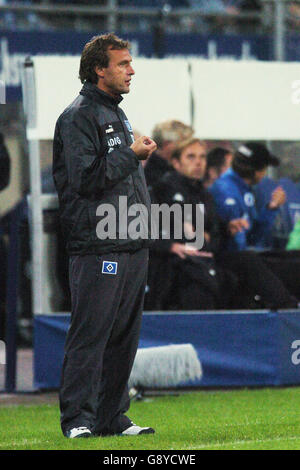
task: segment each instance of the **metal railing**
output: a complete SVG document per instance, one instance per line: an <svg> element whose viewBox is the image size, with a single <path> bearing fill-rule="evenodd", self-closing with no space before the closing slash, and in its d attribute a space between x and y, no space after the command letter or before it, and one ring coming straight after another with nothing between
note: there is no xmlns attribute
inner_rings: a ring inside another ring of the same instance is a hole
<svg viewBox="0 0 300 470"><path fill-rule="evenodd" d="M228 13L204 13L201 9L179 8L171 8L167 1L163 4L162 8L144 7L118 7L118 0L107 0L105 5L67 4L56 4L48 0L41 0L41 4L26 4L18 2L12 2L8 4L0 5L0 12L11 12L19 14L33 13L54 20L58 18L61 20L68 17L81 18L83 17L92 19L101 17L104 21L104 27L109 31L117 31L123 20L138 19L143 18L161 25L166 32L173 22L185 18L208 20L212 20L219 18L225 20L255 20L265 29L272 30L274 37L274 59L282 62L285 58L285 40L287 29L287 22L288 14L287 5L294 3L300 4L300 0L261 0L262 10L257 12L241 12L237 15L233 15ZM136 27L138 31L138 23Z"/></svg>
<svg viewBox="0 0 300 470"><path fill-rule="evenodd" d="M12 2L8 4L0 4L0 11L27 12L43 13L48 15L67 14L72 14L76 15L80 14L93 16L96 15L107 16L111 15L115 17L122 16L140 16L155 17L160 12L171 18L186 16L198 16L211 18L217 16L224 17L237 16L226 12L210 13L205 13L202 9L182 8L171 8L166 0L163 8L151 7L120 7L117 0L107 0L107 5L86 5L83 1L83 5L73 4L71 0L70 3L64 5L48 2L43 2L39 4L26 4L19 2ZM256 19L261 17L260 13L256 12L244 12L239 14L239 18L246 18ZM275 2L278 0L267 0L271 2ZM284 2L286 0L279 0Z"/></svg>
<svg viewBox="0 0 300 470"><path fill-rule="evenodd" d="M41 14L47 17L67 16L104 17L106 18L106 29L113 32L117 29L119 20L126 18L132 18L163 19L167 25L167 21L171 22L176 19L180 19L185 17L200 18L210 20L217 18L229 19L233 18L237 19L237 15L232 15L228 13L205 13L202 9L180 8L171 8L166 0L162 8L146 7L120 7L117 0L107 0L106 5L88 5L84 4L80 5L71 3L64 5L57 4L47 1L43 1L39 4L25 4L18 2L13 2L4 5L0 5L0 12L29 13ZM238 19L245 20L257 20L263 22L264 19L260 12L239 12Z"/></svg>

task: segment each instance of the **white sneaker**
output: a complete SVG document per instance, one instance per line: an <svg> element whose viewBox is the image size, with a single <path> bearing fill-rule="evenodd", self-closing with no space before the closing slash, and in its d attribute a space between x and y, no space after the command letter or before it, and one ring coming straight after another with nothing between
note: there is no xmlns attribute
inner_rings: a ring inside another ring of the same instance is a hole
<svg viewBox="0 0 300 470"><path fill-rule="evenodd" d="M86 427L84 426L80 426L82 427L74 428L73 428L69 431L67 431L66 436L66 437L71 438L87 438L92 436L92 432Z"/></svg>
<svg viewBox="0 0 300 470"><path fill-rule="evenodd" d="M155 430L153 428L149 427L142 427L138 426L133 423L132 424L132 425L126 429L120 434L123 435L133 435L150 434L154 434L155 432Z"/></svg>

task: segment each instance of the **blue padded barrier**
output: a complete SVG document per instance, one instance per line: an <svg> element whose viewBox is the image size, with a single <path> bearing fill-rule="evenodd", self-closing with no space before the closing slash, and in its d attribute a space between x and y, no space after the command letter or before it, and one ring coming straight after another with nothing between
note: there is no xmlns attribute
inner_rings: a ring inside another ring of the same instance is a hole
<svg viewBox="0 0 300 470"><path fill-rule="evenodd" d="M271 386L291 384L300 384L300 312L286 311L280 313L264 311L233 312L148 312L144 313L139 347L149 347L173 344L193 343L203 367L203 380L181 384L185 386L219 387L260 386ZM70 317L67 313L54 315L40 315L35 317L34 364L34 386L40 389L55 389L59 387L61 366L63 358L63 348ZM297 359L297 349L291 347L299 340L299 364L291 358Z"/></svg>

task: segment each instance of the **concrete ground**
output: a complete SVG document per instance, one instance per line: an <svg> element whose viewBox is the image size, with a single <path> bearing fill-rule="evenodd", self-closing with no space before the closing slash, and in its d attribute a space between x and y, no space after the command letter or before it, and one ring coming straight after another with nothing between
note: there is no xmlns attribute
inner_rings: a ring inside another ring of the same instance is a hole
<svg viewBox="0 0 300 470"><path fill-rule="evenodd" d="M25 404L56 403L58 402L58 392L45 393L35 392L33 385L33 353L32 349L28 348L26 349L19 349L17 355L17 370L16 393L5 393L5 366L0 365L0 407L8 405Z"/></svg>

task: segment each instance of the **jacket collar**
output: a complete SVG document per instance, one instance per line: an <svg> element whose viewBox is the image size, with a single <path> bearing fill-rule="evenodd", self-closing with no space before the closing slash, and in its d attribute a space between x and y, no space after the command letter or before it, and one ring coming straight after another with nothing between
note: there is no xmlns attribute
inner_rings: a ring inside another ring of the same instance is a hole
<svg viewBox="0 0 300 470"><path fill-rule="evenodd" d="M178 172L176 172L178 176L178 179L184 184L194 189L199 190L203 188L203 185L202 180L198 180L191 178L188 177Z"/></svg>
<svg viewBox="0 0 300 470"><path fill-rule="evenodd" d="M85 82L80 92L81 95L86 96L92 100L96 101L100 104L104 104L111 107L116 108L118 105L123 99L121 95L117 97L113 97L110 95L101 90L94 84L90 82Z"/></svg>
<svg viewBox="0 0 300 470"><path fill-rule="evenodd" d="M249 191L250 188L251 190L251 186L244 181L232 168L229 168L224 174L224 176L228 176L237 182L238 185L243 188Z"/></svg>
<svg viewBox="0 0 300 470"><path fill-rule="evenodd" d="M177 183L178 181L178 184L182 184L195 191L200 191L204 189L203 185L202 180L196 180L188 177L180 173L174 169L175 170L169 171L168 176L170 178Z"/></svg>

